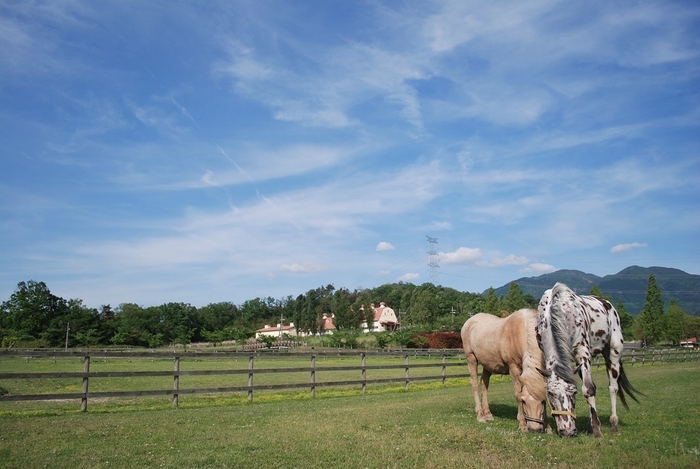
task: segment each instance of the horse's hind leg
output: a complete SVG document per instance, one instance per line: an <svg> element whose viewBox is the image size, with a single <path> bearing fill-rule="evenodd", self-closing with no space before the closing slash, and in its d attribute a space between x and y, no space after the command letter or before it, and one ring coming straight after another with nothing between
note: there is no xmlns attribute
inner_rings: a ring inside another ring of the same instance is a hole
<svg viewBox="0 0 700 469"><path fill-rule="evenodd" d="M486 422L487 420L485 417L482 405L482 399L480 395L480 380L478 374L478 364L475 357L467 355L467 358L469 369L471 385L474 397L475 407L475 411L477 415L477 420L480 422Z"/></svg>
<svg viewBox="0 0 700 469"><path fill-rule="evenodd" d="M620 376L621 366L619 360L612 361L608 359L606 362L609 378L609 388L611 407L611 414L610 418L611 430L614 433L620 433L619 426L619 420L616 409L617 403L617 397L619 389L618 378Z"/></svg>

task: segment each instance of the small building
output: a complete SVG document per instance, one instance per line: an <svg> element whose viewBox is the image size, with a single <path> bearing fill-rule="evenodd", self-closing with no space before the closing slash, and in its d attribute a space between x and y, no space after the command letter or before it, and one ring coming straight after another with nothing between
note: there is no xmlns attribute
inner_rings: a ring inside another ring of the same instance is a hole
<svg viewBox="0 0 700 469"><path fill-rule="evenodd" d="M329 335L333 334L336 329L334 322L334 315L329 316L327 313L324 313L322 319L320 331L319 331L321 335Z"/></svg>
<svg viewBox="0 0 700 469"><path fill-rule="evenodd" d="M697 337L692 337L680 342L680 346L686 348L698 348L699 346Z"/></svg>
<svg viewBox="0 0 700 469"><path fill-rule="evenodd" d="M268 336L278 338L283 336L284 334L295 337L298 335L296 327L292 321L289 325L282 325L278 323L276 326L266 325L262 328L257 330L255 337L256 339L262 336Z"/></svg>
<svg viewBox="0 0 700 469"><path fill-rule="evenodd" d="M362 324L363 332L374 332L395 331L398 327L400 323L393 309L389 307L382 301L377 308L374 303L371 304L372 318L371 328L368 322L366 316L364 321ZM364 311L364 306L362 308Z"/></svg>

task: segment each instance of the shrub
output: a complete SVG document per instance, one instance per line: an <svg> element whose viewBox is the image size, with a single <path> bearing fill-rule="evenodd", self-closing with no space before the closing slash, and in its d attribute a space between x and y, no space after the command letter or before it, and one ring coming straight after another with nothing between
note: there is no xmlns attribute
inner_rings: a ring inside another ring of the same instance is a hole
<svg viewBox="0 0 700 469"><path fill-rule="evenodd" d="M429 348L429 342L428 334L415 334L409 338L406 344L407 348Z"/></svg>
<svg viewBox="0 0 700 469"><path fill-rule="evenodd" d="M406 345L408 348L433 348L437 349L450 348L462 348L462 343L461 336L454 332L435 332L433 333L427 333L415 334L411 336Z"/></svg>
<svg viewBox="0 0 700 469"><path fill-rule="evenodd" d="M460 334L453 332L436 332L429 335L429 348L462 348L462 340Z"/></svg>

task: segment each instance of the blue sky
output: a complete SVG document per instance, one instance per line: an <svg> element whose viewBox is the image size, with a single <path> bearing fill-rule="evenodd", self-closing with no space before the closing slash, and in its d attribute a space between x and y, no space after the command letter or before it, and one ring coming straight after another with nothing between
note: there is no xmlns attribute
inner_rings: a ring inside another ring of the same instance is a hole
<svg viewBox="0 0 700 469"><path fill-rule="evenodd" d="M212 302L295 296L322 285L352 289L402 281L418 284L430 281L428 249L438 250L438 284L477 293L517 278L571 268L603 276L632 265L673 267L700 275L700 5L694 2L248 1L55 1L0 2L0 300L7 300L21 280L45 281L55 295L83 299L88 306L132 302L147 306L174 301L201 306Z"/></svg>

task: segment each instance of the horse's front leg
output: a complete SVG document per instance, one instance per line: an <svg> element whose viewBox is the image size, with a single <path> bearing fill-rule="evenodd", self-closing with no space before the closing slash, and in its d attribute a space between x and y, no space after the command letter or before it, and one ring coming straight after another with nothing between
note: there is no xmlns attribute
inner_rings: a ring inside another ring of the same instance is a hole
<svg viewBox="0 0 700 469"><path fill-rule="evenodd" d="M481 406L482 416L483 420L478 420L484 422L495 420L490 410L488 400L488 390L491 372L485 369L482 370L481 388L481 392L482 396L481 401Z"/></svg>
<svg viewBox="0 0 700 469"><path fill-rule="evenodd" d="M580 370L583 383L582 386L582 392L588 403L589 408L590 428L591 434L595 437L602 437L601 424L597 412L595 399L596 387L592 379L590 359L585 359L581 361L581 366Z"/></svg>
<svg viewBox="0 0 700 469"><path fill-rule="evenodd" d="M510 368L510 375L513 383L515 396L516 400L517 409L518 409L517 415L517 419L519 424L519 430L523 431L527 431L527 424L525 416L523 411L522 392L523 386L520 381L519 377L522 373L520 369L513 365Z"/></svg>

